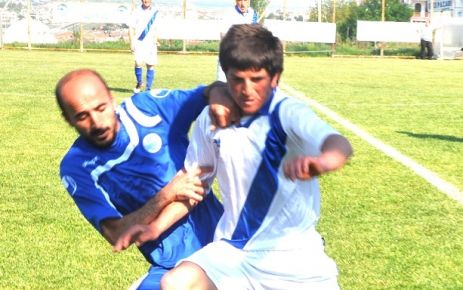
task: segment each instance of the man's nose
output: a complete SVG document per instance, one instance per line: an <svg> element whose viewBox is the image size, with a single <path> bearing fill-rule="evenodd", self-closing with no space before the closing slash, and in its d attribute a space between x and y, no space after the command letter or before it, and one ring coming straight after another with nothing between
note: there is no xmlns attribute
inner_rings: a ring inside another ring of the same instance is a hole
<svg viewBox="0 0 463 290"><path fill-rule="evenodd" d="M94 128L99 128L103 122L103 118L102 114L101 114L94 112L90 114L91 127Z"/></svg>
<svg viewBox="0 0 463 290"><path fill-rule="evenodd" d="M243 94L248 95L253 91L253 87L252 82L248 81L244 81L243 88Z"/></svg>

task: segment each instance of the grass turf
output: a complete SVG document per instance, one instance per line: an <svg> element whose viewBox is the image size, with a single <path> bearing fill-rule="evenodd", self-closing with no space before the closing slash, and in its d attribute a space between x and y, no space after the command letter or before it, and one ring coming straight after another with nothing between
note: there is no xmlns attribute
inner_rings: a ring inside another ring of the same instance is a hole
<svg viewBox="0 0 463 290"><path fill-rule="evenodd" d="M54 84L65 72L80 67L90 67L102 72L118 101L129 96L134 85L132 61L130 54L110 54L34 51L16 51L0 50L1 75L0 80L0 209L0 289L117 289L126 288L147 270L148 265L135 249L116 255L111 253L111 248L83 218L60 183L58 175L58 163L77 134L61 118L53 96ZM322 215L319 228L327 242L327 251L337 262L340 272L339 280L343 289L463 289L463 207L440 192L412 172L375 149L337 124L332 124L348 136L354 145L355 155L342 171L322 177ZM463 185L463 143L462 118L463 91L460 83L463 76L463 61L432 61L385 59L355 59L286 57L283 81L330 108L376 137L391 145L462 189ZM216 56L161 55L154 87L173 88L188 88L214 80Z"/></svg>

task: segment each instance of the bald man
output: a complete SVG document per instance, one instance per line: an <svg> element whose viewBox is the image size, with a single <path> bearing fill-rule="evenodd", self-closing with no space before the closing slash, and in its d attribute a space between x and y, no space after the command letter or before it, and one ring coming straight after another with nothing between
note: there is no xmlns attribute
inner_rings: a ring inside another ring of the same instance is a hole
<svg viewBox="0 0 463 290"><path fill-rule="evenodd" d="M109 88L99 73L88 69L79 69L68 73L60 79L56 86L55 94L65 120L78 132L79 136L65 155L60 166L60 175L63 184L83 215L94 228L113 245L124 231L133 224L149 225L161 210L168 205L187 207L192 212L175 223L167 221L161 223L163 234L153 241L149 241L138 248L151 265L148 273L134 284L132 288L145 289L159 289L159 281L163 274L173 267L177 261L188 256L212 240L213 231L223 210L222 206L213 194L207 194L200 179L201 169L181 172L188 144L188 134L191 124L208 104L209 95L223 96L227 90L218 82L188 90L160 90L138 93L117 106ZM212 102L211 110L218 119L218 124L224 126L228 124L232 101L227 96L218 98L220 104ZM196 207L196 202L204 200Z"/></svg>

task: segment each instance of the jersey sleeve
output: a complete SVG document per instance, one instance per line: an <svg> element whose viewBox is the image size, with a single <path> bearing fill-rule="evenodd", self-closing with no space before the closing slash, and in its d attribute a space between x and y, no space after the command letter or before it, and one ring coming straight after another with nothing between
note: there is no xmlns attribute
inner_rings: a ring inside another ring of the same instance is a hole
<svg viewBox="0 0 463 290"><path fill-rule="evenodd" d="M64 186L85 218L91 223L94 228L101 232L101 222L106 219L113 218L120 218L122 215L118 212L102 189L101 189L93 182L91 174L70 158L64 158L61 164L60 171L61 182Z"/></svg>
<svg viewBox="0 0 463 290"><path fill-rule="evenodd" d="M192 135L185 159L185 166L186 170L198 166L203 166L212 167L212 172L202 175L202 180L207 182L210 187L217 171L217 159L216 150L212 132L210 130L211 121L208 112L208 107L206 107L198 118L194 125Z"/></svg>
<svg viewBox="0 0 463 290"><path fill-rule="evenodd" d="M310 107L300 101L292 99L288 99L287 101L283 102L280 111L280 118L282 121L283 127L285 131L292 140L295 140L296 144L300 143L303 153L316 156L320 154L322 144L328 136L334 134L338 134L340 133L330 126L327 122L323 120L312 111Z"/></svg>
<svg viewBox="0 0 463 290"><path fill-rule="evenodd" d="M163 119L167 120L171 123L178 122L182 120L185 120L191 123L193 121L198 117L202 110L206 107L207 103L203 93L206 86L201 86L190 90L155 90L141 94L134 95L132 99L137 108L147 115L161 114Z"/></svg>

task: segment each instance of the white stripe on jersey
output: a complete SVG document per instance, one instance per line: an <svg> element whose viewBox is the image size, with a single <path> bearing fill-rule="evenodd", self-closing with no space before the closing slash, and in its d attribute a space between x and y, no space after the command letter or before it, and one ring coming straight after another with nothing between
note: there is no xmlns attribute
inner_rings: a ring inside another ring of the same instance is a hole
<svg viewBox="0 0 463 290"><path fill-rule="evenodd" d="M160 116L158 115L152 116L148 116L139 110L133 103L132 99L130 98L125 101L127 112L141 125L145 127L153 127L160 123L162 120Z"/></svg>
<svg viewBox="0 0 463 290"><path fill-rule="evenodd" d="M103 194L108 203L115 209L117 210L113 203L111 201L107 192L99 185L98 180L100 176L104 173L108 171L113 167L123 162L127 161L130 156L139 142L138 134L135 126L128 116L124 109L123 110L120 106L117 111L119 114L121 121L124 125L126 129L129 136L130 142L121 156L115 159L109 160L103 165L96 167L91 173L92 178L94 182L96 188L98 188Z"/></svg>

